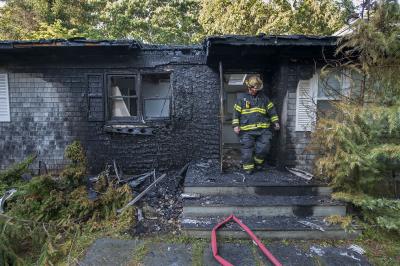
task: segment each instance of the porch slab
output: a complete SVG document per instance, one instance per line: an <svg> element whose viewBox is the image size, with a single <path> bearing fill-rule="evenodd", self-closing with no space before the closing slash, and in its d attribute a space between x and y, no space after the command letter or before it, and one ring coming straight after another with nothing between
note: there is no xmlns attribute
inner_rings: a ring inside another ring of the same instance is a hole
<svg viewBox="0 0 400 266"><path fill-rule="evenodd" d="M185 187L222 187L237 186L241 187L262 186L320 186L326 186L326 183L318 180L311 180L309 181L292 174L289 172L284 170L280 170L275 167L266 167L266 169L262 171L258 171L251 175L245 173L240 171L227 171L223 173L220 172L220 167L218 161L212 160L201 161L191 164L188 168L185 179Z"/></svg>

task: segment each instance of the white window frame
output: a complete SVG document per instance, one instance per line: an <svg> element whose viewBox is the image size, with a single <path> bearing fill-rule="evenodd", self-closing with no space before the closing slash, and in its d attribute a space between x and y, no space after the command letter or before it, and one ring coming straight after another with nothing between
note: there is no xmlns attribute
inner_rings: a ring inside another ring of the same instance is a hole
<svg viewBox="0 0 400 266"><path fill-rule="evenodd" d="M309 131L314 131L316 123L317 111L317 105L318 101L339 101L341 97L325 96L318 96L320 75L320 69L315 72L312 78L308 80L300 80L297 87L296 92L296 112L295 127L295 131L304 132ZM310 86L309 90L310 94L309 96L310 106L309 112L306 112L304 109L300 110L300 88L301 84L305 82L309 82ZM344 70L341 74L341 84L343 87L340 92L344 93L344 96L348 96L350 92L350 88L352 79L350 70ZM309 120L307 124L304 124L303 121L307 118L303 118L306 114L307 116ZM303 116L302 118L299 116ZM303 111L303 113L300 112Z"/></svg>
<svg viewBox="0 0 400 266"><path fill-rule="evenodd" d="M10 106L9 89L8 74L6 73L0 73L0 122L10 122Z"/></svg>
<svg viewBox="0 0 400 266"><path fill-rule="evenodd" d="M351 71L347 69L343 71L341 71L340 83L343 87L341 90L342 95L347 96L349 96L350 91L351 79ZM320 75L321 70L318 71L317 88L317 95L316 102L319 100L330 100L335 101L340 100L340 97L330 96L318 96Z"/></svg>

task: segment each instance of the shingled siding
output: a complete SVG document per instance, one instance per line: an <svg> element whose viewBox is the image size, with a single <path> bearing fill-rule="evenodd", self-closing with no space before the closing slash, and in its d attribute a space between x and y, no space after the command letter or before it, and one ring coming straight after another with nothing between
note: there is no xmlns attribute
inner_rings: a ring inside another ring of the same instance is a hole
<svg viewBox="0 0 400 266"><path fill-rule="evenodd" d="M45 162L50 169L58 170L66 163L63 152L66 146L74 140L80 140L86 149L91 172L96 173L104 169L105 165L115 159L125 171L140 172L153 168L164 170L168 168L181 166L190 160L203 158L212 159L219 159L219 129L218 125L219 95L219 75L204 64L204 54L197 52L184 54L180 51L164 51L150 50L143 51L123 65L109 64L79 67L58 63L57 67L41 65L19 67L18 64L7 68L9 79L11 122L7 123L0 122L0 166L3 170L12 163L20 161L30 154L37 153L38 159ZM105 90L104 78L107 73L130 72L137 72L144 69L148 71L172 71L173 98L171 120L146 124L154 130L154 135L148 136L105 132L104 127L106 121L100 121L105 117L104 96L100 92Z"/></svg>
<svg viewBox="0 0 400 266"><path fill-rule="evenodd" d="M291 62L282 65L281 70L280 88L287 91L287 102L286 111L287 115L285 136L286 136L285 164L289 166L312 172L313 168L313 161L316 157L315 152L310 150L310 132L302 131L295 131L296 113L296 92L298 83L300 79L307 79L311 78L313 71L313 64L302 64Z"/></svg>

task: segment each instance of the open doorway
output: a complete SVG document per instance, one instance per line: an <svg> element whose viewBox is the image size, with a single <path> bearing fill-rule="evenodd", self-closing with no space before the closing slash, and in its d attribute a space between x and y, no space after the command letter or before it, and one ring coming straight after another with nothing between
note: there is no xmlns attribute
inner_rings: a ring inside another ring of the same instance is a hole
<svg viewBox="0 0 400 266"><path fill-rule="evenodd" d="M223 112L222 135L222 167L223 171L237 170L241 167L240 160L240 146L239 139L238 135L234 133L232 125L233 111L233 107L237 100L244 97L247 92L247 88L245 84L245 81L248 75L260 75L256 73L228 73L223 75Z"/></svg>

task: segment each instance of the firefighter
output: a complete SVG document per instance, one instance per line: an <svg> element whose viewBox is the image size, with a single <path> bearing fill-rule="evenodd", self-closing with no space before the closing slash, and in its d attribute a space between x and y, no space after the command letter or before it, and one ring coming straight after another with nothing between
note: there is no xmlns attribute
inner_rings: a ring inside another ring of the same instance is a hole
<svg viewBox="0 0 400 266"><path fill-rule="evenodd" d="M263 86L262 80L257 75L252 75L246 79L245 83L249 92L242 98L238 99L234 106L233 119L232 123L235 133L239 135L241 147L241 157L243 169L246 173L251 174L253 173L254 169L261 170L263 166L266 155L269 151L270 147L270 141L272 137L271 126L273 126L275 130L280 130L279 119L273 104L265 94L261 93Z"/></svg>

